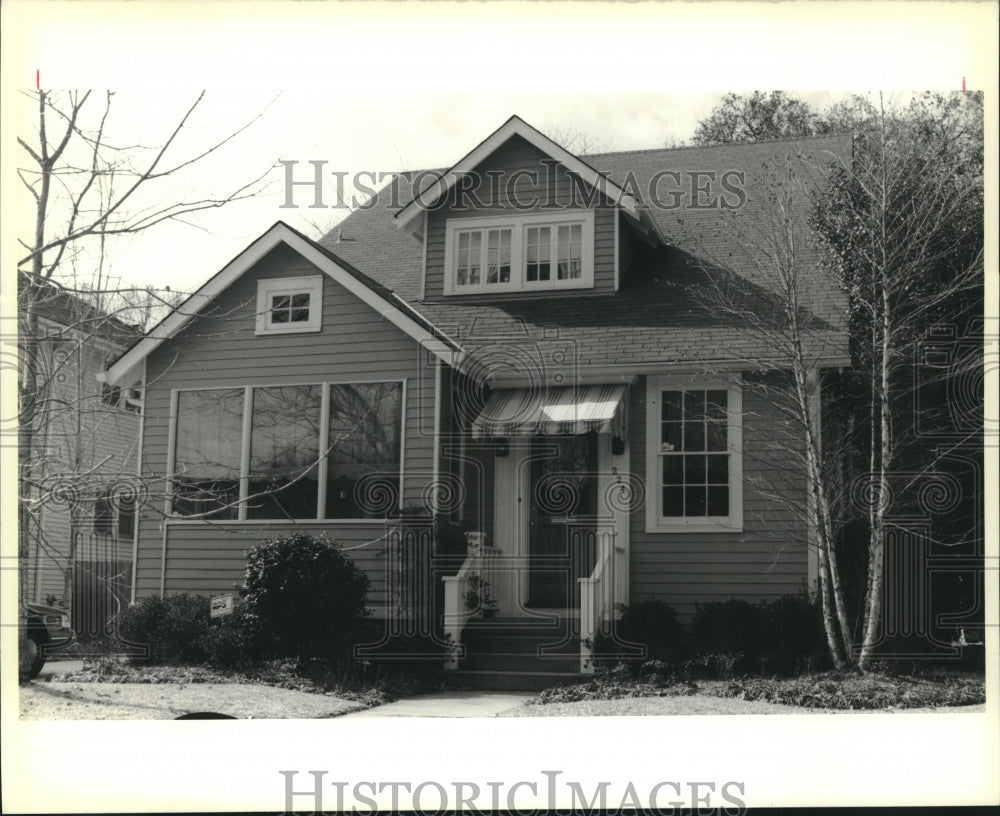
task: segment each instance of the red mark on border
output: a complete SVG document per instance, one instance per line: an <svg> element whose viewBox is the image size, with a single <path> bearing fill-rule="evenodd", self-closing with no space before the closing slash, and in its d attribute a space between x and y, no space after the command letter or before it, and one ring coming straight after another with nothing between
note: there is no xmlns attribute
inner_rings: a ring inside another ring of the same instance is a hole
<svg viewBox="0 0 1000 816"><path fill-rule="evenodd" d="M962 92L965 93L966 91L966 79L963 75L962 82Z"/></svg>

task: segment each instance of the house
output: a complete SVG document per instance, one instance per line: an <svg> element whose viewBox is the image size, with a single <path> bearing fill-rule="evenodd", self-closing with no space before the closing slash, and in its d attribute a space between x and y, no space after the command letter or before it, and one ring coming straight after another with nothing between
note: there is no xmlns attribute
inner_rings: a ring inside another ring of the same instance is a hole
<svg viewBox="0 0 1000 816"><path fill-rule="evenodd" d="M70 612L77 635L100 635L108 618L128 600L135 536L136 471L141 393L133 382L123 386L98 383L97 377L141 332L114 313L98 308L83 295L49 282L30 283L25 275L19 282L20 324L22 339L29 330L34 342L22 343L21 354L32 354L34 377L26 372L21 384L23 404L33 404L30 421L22 418L34 431L29 450L22 448L22 464L26 461L28 478L21 480L23 517L27 528L28 558L25 573L30 601Z"/></svg>
<svg viewBox="0 0 1000 816"><path fill-rule="evenodd" d="M789 363L760 319L781 300L747 225L768 212L762 165L795 165L804 188L792 191L804 215L809 185L821 181L824 166L850 158L850 135L781 142L575 156L515 115L446 171L401 175L317 243L279 221L107 369L106 383L145 382L141 477L156 497L139 515L134 594L226 593L241 581L246 549L261 538L295 528L330 534L373 578L372 612L390 621L399 609L386 544L386 520L406 509L446 515L472 533L467 558L450 570L428 567L434 616L450 637L452 670L523 673L529 686L559 672L588 672L591 641L633 600L662 599L687 616L698 602L741 598L752 601L812 590L817 575L801 446L782 408L755 385L781 382ZM803 345L813 373L812 410L819 411L819 373L848 363L843 294L819 269L803 240L800 304L808 314ZM709 296L726 276L740 282L747 315L716 309Z"/></svg>

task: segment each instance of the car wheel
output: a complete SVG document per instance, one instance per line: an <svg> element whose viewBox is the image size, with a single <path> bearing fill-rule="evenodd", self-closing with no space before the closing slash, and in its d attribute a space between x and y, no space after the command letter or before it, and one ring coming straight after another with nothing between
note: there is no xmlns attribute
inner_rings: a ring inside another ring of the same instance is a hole
<svg viewBox="0 0 1000 816"><path fill-rule="evenodd" d="M44 646L47 640L42 633L29 629L24 645L19 656L19 674L22 679L32 679L39 674L45 663Z"/></svg>

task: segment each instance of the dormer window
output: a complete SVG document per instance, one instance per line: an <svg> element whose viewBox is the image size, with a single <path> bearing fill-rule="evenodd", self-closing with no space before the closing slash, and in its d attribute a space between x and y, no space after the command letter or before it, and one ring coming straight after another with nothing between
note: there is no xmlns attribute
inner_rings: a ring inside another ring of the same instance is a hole
<svg viewBox="0 0 1000 816"><path fill-rule="evenodd" d="M258 287L256 322L256 334L298 333L319 331L321 327L322 305L322 276L259 280Z"/></svg>
<svg viewBox="0 0 1000 816"><path fill-rule="evenodd" d="M569 213L453 219L448 222L446 229L445 267L446 271L445 294L452 295L549 289L593 288L594 216L592 211L574 211Z"/></svg>

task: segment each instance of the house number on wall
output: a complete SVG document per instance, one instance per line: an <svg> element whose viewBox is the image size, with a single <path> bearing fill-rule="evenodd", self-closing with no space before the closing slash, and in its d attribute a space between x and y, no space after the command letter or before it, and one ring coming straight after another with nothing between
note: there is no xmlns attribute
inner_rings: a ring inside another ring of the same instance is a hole
<svg viewBox="0 0 1000 816"><path fill-rule="evenodd" d="M612 466L611 470L613 475L615 478L615 482L619 487L619 495L623 500L627 495L627 489L619 472L617 466Z"/></svg>

